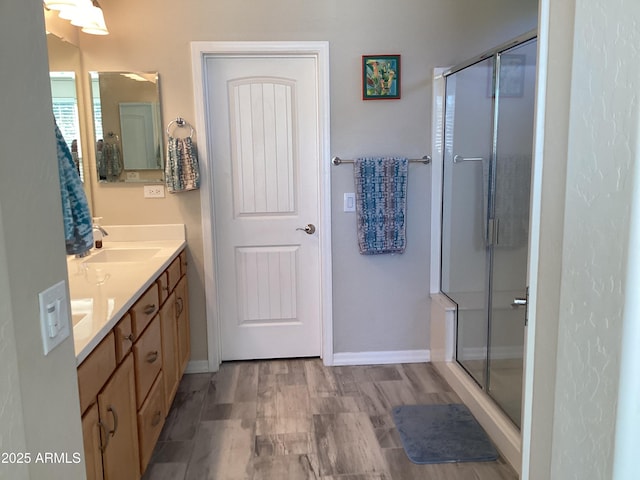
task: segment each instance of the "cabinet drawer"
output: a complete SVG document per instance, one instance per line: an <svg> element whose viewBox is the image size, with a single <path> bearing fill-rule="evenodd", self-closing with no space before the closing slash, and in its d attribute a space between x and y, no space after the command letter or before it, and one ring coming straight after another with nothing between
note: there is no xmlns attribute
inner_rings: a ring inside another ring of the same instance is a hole
<svg viewBox="0 0 640 480"><path fill-rule="evenodd" d="M140 338L136 342L133 347L135 364L136 391L137 407L139 409L146 397L154 381L161 369L162 360L161 339L161 333L159 317L158 315L151 323Z"/></svg>
<svg viewBox="0 0 640 480"><path fill-rule="evenodd" d="M179 259L180 257L181 265L181 275L186 275L187 271L187 259L186 252L184 249L180 254Z"/></svg>
<svg viewBox="0 0 640 480"><path fill-rule="evenodd" d="M138 431L139 437L140 471L144 472L152 455L155 445L163 427L166 411L164 401L164 383L162 371L154 383L147 398L138 412Z"/></svg>
<svg viewBox="0 0 640 480"><path fill-rule="evenodd" d="M131 317L130 314L126 314L120 322L114 327L116 355L116 361L118 365L131 350L133 344L134 338L132 327Z"/></svg>
<svg viewBox="0 0 640 480"><path fill-rule="evenodd" d="M112 374L116 367L116 359L114 335L111 331L83 362L77 369L80 404L82 414L94 402L99 392Z"/></svg>
<svg viewBox="0 0 640 480"><path fill-rule="evenodd" d="M169 266L166 271L168 275L168 280L169 292L174 289L181 276L181 262L178 256Z"/></svg>
<svg viewBox="0 0 640 480"><path fill-rule="evenodd" d="M168 275L167 270L158 277L157 282L159 289L160 304L162 305L166 300L168 296L169 292Z"/></svg>
<svg viewBox="0 0 640 480"><path fill-rule="evenodd" d="M155 282L133 306L130 311L132 319L132 328L134 336L137 339L142 333L146 327L159 310L159 301L158 286Z"/></svg>

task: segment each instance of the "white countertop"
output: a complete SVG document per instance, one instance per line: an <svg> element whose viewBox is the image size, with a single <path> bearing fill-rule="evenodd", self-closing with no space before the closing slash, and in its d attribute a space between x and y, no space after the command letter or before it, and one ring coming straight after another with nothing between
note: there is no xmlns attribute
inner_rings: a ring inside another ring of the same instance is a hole
<svg viewBox="0 0 640 480"><path fill-rule="evenodd" d="M78 259L71 256L67 259L68 275L72 314L74 344L77 366L83 361L117 323L164 269L168 267L186 245L184 224L174 225L117 226L102 226L109 234L104 240L102 249L92 249L91 255ZM124 255L126 261L108 259L101 261L100 255L107 256L112 253ZM137 260L135 249L141 249L140 254L141 259Z"/></svg>

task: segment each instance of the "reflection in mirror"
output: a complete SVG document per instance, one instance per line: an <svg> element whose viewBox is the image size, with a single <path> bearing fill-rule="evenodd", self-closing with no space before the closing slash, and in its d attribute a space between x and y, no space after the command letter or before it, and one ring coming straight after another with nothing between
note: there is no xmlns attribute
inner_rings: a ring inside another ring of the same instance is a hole
<svg viewBox="0 0 640 480"><path fill-rule="evenodd" d="M83 162L83 136L81 130L80 109L78 101L80 91L77 80L80 69L80 52L76 46L48 32L47 37L47 44L49 60L50 82L52 97L52 105L54 116L66 142L72 151L74 161L83 184L87 187L89 182L85 180L85 168Z"/></svg>
<svg viewBox="0 0 640 480"><path fill-rule="evenodd" d="M90 72L91 79L94 114L97 174L100 182L163 182L164 158L158 73L110 72Z"/></svg>
<svg viewBox="0 0 640 480"><path fill-rule="evenodd" d="M56 122L67 144L70 148L76 168L81 179L84 183L84 169L82 163L82 151L80 139L80 130L75 73L73 72L62 72L50 71L50 79L53 111Z"/></svg>
<svg viewBox="0 0 640 480"><path fill-rule="evenodd" d="M52 33L47 33L47 45L54 115L67 144L73 149L73 156L77 166L90 209L92 209L92 184L89 166L90 150L86 147L92 143L88 136L88 120L86 107L81 99L86 98L86 83L79 80L83 78L80 48Z"/></svg>

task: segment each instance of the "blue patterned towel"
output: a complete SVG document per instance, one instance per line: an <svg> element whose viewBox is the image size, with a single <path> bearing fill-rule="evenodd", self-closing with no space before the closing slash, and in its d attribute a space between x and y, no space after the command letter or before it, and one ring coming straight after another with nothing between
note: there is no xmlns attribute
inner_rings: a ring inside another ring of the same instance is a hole
<svg viewBox="0 0 640 480"><path fill-rule="evenodd" d="M63 216L66 250L68 255L84 253L93 246L92 220L86 196L70 150L61 133L56 123L55 130L57 142L57 152Z"/></svg>
<svg viewBox="0 0 640 480"><path fill-rule="evenodd" d="M356 210L358 243L361 254L404 253L406 242L405 227L408 162L406 158L388 158L360 158L355 160L354 167L356 194Z"/></svg>
<svg viewBox="0 0 640 480"><path fill-rule="evenodd" d="M200 185L199 165L195 148L190 137L180 138L176 138L169 136L167 152L168 151L167 160L165 168L165 179L169 192L174 193L198 189Z"/></svg>

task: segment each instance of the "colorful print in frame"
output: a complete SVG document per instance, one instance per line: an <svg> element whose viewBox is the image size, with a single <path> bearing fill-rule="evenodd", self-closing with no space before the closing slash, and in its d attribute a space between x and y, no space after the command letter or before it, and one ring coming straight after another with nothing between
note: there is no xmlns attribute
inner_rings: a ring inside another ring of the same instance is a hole
<svg viewBox="0 0 640 480"><path fill-rule="evenodd" d="M382 99L400 99L400 55L362 55L363 91L363 100Z"/></svg>

